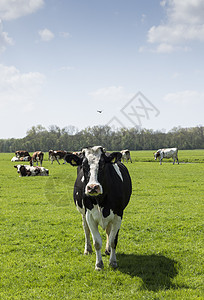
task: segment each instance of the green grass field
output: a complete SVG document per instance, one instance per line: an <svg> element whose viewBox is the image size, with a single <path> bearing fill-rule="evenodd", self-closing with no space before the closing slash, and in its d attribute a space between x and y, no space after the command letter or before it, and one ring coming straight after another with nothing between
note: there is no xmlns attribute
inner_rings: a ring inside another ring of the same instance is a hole
<svg viewBox="0 0 204 300"><path fill-rule="evenodd" d="M125 211L118 242L117 250L118 268L114 270L108 266L108 257L103 256L104 270L98 272L94 270L95 264L95 254L84 257L84 236L81 217L74 204L72 196L73 187L76 176L76 168L69 165L58 165L56 161L51 166L46 153L43 165L49 169L50 177L19 177L11 159L13 154L0 154L0 228L1 232L0 263L0 300L13 299L110 299L204 299L204 267L203 262L204 252L203 235L204 206L204 150L193 150L191 151L179 151L179 159L182 163L173 165L171 160L164 160L162 165L154 161L152 151L140 151L132 152L133 163L126 164L131 175L133 186L133 193L129 204ZM103 250L105 250L105 233L101 230L103 238Z"/></svg>

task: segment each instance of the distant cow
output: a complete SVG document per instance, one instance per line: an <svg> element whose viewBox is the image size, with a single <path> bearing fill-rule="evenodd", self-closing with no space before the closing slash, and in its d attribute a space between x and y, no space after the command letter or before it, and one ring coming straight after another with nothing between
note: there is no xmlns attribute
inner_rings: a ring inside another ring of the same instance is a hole
<svg viewBox="0 0 204 300"><path fill-rule="evenodd" d="M22 157L18 157L14 156L11 160L12 162L21 161L30 161L31 159L31 157L29 156Z"/></svg>
<svg viewBox="0 0 204 300"><path fill-rule="evenodd" d="M122 158L123 162L126 160L127 164L129 159L132 164L131 156L130 155L130 151L127 149L125 150L120 151L121 155L122 153Z"/></svg>
<svg viewBox="0 0 204 300"><path fill-rule="evenodd" d="M178 149L176 148L168 148L166 149L160 149L156 151L158 152L153 153L156 161L157 158L161 159L160 160L160 166L162 163L162 159L165 158L173 158L173 163L174 165L176 159L178 164L179 164L178 157Z"/></svg>
<svg viewBox="0 0 204 300"><path fill-rule="evenodd" d="M66 151L59 150L55 151L53 150L49 150L49 160L51 160L52 165L53 163L54 162L52 161L57 160L58 164L60 164L59 159L64 159L68 152ZM64 165L66 163L65 159L64 161Z"/></svg>
<svg viewBox="0 0 204 300"><path fill-rule="evenodd" d="M33 166L25 165L16 165L13 167L17 168L17 172L20 174L19 177L28 176L48 176L49 174L49 170L44 168L44 167Z"/></svg>
<svg viewBox="0 0 204 300"><path fill-rule="evenodd" d="M96 253L96 262L95 267L97 271L103 268L103 264L101 252L102 240L98 228L98 224L106 231L107 237L106 249L105 253L110 256L109 264L114 268L117 268L116 254L115 252L117 244L119 230L122 222L123 212L129 201L132 190L131 179L128 170L121 162L121 152L115 152L108 154L104 152L103 148L98 146L83 149L81 156L70 154L66 155L65 160L73 166L78 166L77 178L74 187L74 194L73 194L75 203L82 216L83 224L85 235L85 247L84 254L92 253L92 248L90 238L90 232L91 232Z"/></svg>
<svg viewBox="0 0 204 300"><path fill-rule="evenodd" d="M42 151L37 151L35 152L34 152L32 156L30 161L30 165L33 166L33 163L36 162L38 167L38 163L39 161L42 168L42 165L44 154Z"/></svg>
<svg viewBox="0 0 204 300"><path fill-rule="evenodd" d="M21 150L19 150L15 152L16 157L23 157L30 156L29 152L27 151Z"/></svg>

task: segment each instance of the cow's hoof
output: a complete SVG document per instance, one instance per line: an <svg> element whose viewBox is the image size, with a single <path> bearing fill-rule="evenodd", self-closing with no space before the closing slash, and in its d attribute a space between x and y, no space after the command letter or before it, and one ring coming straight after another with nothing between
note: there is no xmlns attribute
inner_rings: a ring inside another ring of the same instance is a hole
<svg viewBox="0 0 204 300"><path fill-rule="evenodd" d="M115 261L111 262L109 262L109 265L114 269L118 268L117 267L117 262Z"/></svg>
<svg viewBox="0 0 204 300"><path fill-rule="evenodd" d="M88 249L84 251L84 255L88 255L92 254L93 250L92 252L92 249Z"/></svg>
<svg viewBox="0 0 204 300"><path fill-rule="evenodd" d="M103 269L104 266L102 261L101 261L95 265L95 270L99 271Z"/></svg>

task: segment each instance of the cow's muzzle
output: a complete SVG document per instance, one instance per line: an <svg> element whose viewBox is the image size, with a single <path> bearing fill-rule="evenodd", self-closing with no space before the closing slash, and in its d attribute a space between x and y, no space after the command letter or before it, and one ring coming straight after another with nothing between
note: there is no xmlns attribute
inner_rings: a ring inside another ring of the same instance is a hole
<svg viewBox="0 0 204 300"><path fill-rule="evenodd" d="M96 196L102 194L102 188L100 184L88 184L86 187L86 194L90 196Z"/></svg>

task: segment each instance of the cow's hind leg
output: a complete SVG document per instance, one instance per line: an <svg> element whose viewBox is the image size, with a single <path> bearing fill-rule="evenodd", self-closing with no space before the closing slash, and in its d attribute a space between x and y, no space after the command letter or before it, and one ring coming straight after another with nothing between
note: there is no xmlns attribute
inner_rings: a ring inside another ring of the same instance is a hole
<svg viewBox="0 0 204 300"><path fill-rule="evenodd" d="M84 254L87 255L92 253L92 247L90 239L90 230L87 223L85 215L82 215L82 222L85 235L85 245Z"/></svg>
<svg viewBox="0 0 204 300"><path fill-rule="evenodd" d="M117 268L116 253L116 248L118 239L118 235L121 224L122 218L119 216L115 215L111 230L109 237L109 242L111 249L109 264L114 268Z"/></svg>
<svg viewBox="0 0 204 300"><path fill-rule="evenodd" d="M106 234L107 238L106 245L105 253L106 255L110 255L111 249L109 243L109 237L111 230L111 224L109 224L106 229Z"/></svg>

